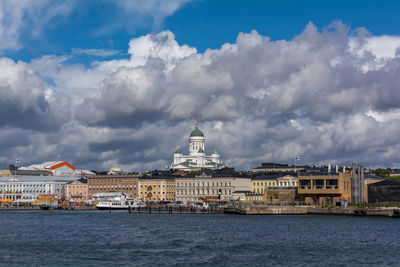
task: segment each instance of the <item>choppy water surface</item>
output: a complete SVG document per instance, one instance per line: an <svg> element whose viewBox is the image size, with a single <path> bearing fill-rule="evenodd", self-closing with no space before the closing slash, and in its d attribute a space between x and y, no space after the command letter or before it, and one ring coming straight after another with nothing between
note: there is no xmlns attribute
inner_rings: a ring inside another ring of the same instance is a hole
<svg viewBox="0 0 400 267"><path fill-rule="evenodd" d="M0 253L1 265L43 265L50 266L71 265L75 266L122 265L207 266L273 266L278 265L295 266L400 266L400 219L374 218L305 216L260 216L131 214L125 212L89 211L19 211L17 212L0 212Z"/></svg>

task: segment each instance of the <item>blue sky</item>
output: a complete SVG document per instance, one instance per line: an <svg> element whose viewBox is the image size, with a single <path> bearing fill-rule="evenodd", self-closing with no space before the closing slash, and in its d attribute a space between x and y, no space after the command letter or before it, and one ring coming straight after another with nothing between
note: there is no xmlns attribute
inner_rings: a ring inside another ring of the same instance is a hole
<svg viewBox="0 0 400 267"><path fill-rule="evenodd" d="M399 1L267 1L129 0L89 0L85 1L37 0L0 1L0 151L0 165L6 166L19 158L22 165L65 159L80 168L106 170L117 162L126 170L141 171L151 168L163 168L171 163L173 152L178 148L187 153L187 138L197 120L206 137L206 154L217 148L225 165L247 170L264 162L292 163L295 156L300 156L302 164L336 164L350 166L353 161L374 167L400 167L400 93L400 34Z"/></svg>
<svg viewBox="0 0 400 267"><path fill-rule="evenodd" d="M10 57L16 60L29 60L45 54L69 54L73 48L92 49L108 49L117 50L121 52L110 58L120 58L125 56L129 40L133 37L168 29L175 33L177 42L195 47L201 52L209 48L215 49L227 42L233 43L239 32L249 32L254 28L261 34L269 37L273 40L290 39L301 32L310 20L319 28L328 26L332 21L339 20L353 29L364 27L374 35L400 35L400 19L396 11L400 9L400 1L348 1L344 0L330 1L318 1L314 0L302 1L229 1L225 0L213 1L204 0L185 3L175 12L159 23L154 23L154 18L145 15L139 20L133 19L133 23L128 23L129 18L135 17L135 14L126 14L120 16L121 10L110 2L104 1L90 1L80 2L78 7L65 16L56 16L42 26L41 34L31 36L29 27L24 27L21 36L21 40L24 44L21 49L3 51L1 55ZM72 63L80 62L89 63L94 57L81 54L71 59ZM111 23L117 23L113 29L104 29Z"/></svg>

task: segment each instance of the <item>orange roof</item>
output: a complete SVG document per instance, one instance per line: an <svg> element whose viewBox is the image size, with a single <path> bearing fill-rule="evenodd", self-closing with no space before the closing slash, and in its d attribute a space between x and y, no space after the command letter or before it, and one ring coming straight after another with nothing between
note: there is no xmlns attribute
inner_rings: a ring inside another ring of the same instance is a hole
<svg viewBox="0 0 400 267"><path fill-rule="evenodd" d="M75 167L68 163L69 162L64 161L63 162L56 164L52 166L51 165L51 169L53 169L53 170L63 166L67 166L72 169L75 170Z"/></svg>

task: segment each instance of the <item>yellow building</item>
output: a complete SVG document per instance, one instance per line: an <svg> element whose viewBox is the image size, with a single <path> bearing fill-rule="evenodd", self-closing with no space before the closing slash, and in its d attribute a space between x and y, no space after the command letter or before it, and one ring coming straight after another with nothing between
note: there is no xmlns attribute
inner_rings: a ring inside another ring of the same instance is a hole
<svg viewBox="0 0 400 267"><path fill-rule="evenodd" d="M138 196L141 199L147 202L154 201L175 201L175 180L172 178L153 178L144 176L139 179Z"/></svg>
<svg viewBox="0 0 400 267"><path fill-rule="evenodd" d="M255 194L264 194L264 190L267 183L268 182L274 181L273 178L267 177L254 177L256 178L252 178L251 185L251 192Z"/></svg>
<svg viewBox="0 0 400 267"><path fill-rule="evenodd" d="M280 188L291 187L297 187L297 179L295 176L289 175L271 175L267 176L257 176L253 178L252 179L251 188L251 192L256 193L264 194L265 190L274 188L275 189L279 187Z"/></svg>
<svg viewBox="0 0 400 267"><path fill-rule="evenodd" d="M297 193L298 178L294 176L290 175L285 175L269 181L266 181L265 185L264 194L264 202L293 202L297 200L297 196L296 191Z"/></svg>

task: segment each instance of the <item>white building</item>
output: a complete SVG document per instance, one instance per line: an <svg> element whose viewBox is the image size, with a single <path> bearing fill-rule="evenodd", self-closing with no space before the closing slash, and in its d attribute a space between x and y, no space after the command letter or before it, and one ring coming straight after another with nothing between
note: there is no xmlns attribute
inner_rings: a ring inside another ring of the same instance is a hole
<svg viewBox="0 0 400 267"><path fill-rule="evenodd" d="M65 161L49 161L51 162L47 162L39 164L34 164L27 167L20 167L19 170L28 170L45 171L49 171L51 175L56 176L62 176L71 177L75 175L75 167Z"/></svg>
<svg viewBox="0 0 400 267"><path fill-rule="evenodd" d="M192 177L176 177L175 179L176 201L193 202L198 202L208 198L218 199L227 201L236 199L234 193L243 191L250 192L251 188L251 178L247 177L240 177L217 175L207 175L204 173L200 175Z"/></svg>
<svg viewBox="0 0 400 267"><path fill-rule="evenodd" d="M66 190L66 184L77 179L74 177L65 177L41 176L19 176L17 177L9 177L4 180L0 180L0 199L10 199L14 200L18 199L22 199L34 201L38 199L38 195L47 194L53 194L57 195L60 200L65 196Z"/></svg>
<svg viewBox="0 0 400 267"><path fill-rule="evenodd" d="M170 166L171 169L176 169L188 171L199 170L203 168L208 169L217 169L223 167L222 162L220 159L220 156L216 150L208 157L205 153L205 138L203 132L198 129L198 125L196 122L196 127L191 133L189 139L189 155L183 155L180 149L177 149L174 154L174 158L173 162Z"/></svg>

